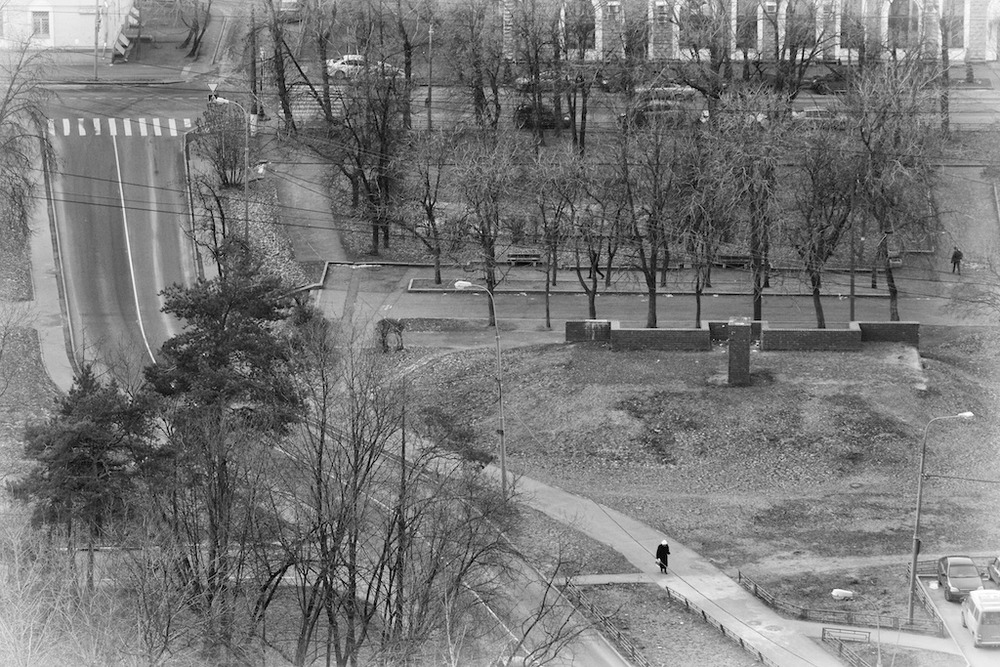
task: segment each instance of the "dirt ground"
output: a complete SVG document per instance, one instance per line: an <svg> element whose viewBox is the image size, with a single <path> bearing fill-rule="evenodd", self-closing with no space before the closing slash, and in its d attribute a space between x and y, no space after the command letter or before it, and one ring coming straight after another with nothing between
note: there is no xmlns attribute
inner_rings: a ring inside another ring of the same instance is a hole
<svg viewBox="0 0 1000 667"><path fill-rule="evenodd" d="M607 504L659 529L733 575L738 569L804 607L830 608L829 591L847 584L878 600L883 614L905 615L905 588L920 445L927 418L971 409L976 420L938 423L928 432L928 472L950 476L925 483L922 530L925 557L947 552L990 553L1000 541L1000 531L989 508L1000 498L1000 487L986 482L999 478L997 335L980 329L941 328L927 331L920 352L897 345L873 345L858 353L752 353L753 386L735 389L726 384L727 357L723 349L707 353L621 353L590 346L555 346L511 350L504 355L509 468ZM489 442L496 421L490 350L472 350L442 356L422 366L417 382L438 405L463 405L455 421L475 433L475 442ZM678 609L675 621L644 624L631 612L621 619L640 644L649 647L701 642L703 652L725 651L722 638L677 640L685 613ZM618 615L625 602L642 607L642 615L675 619L675 612L643 591L602 589L597 595L606 613ZM620 572L623 565L599 545L575 545L574 564L580 574ZM542 562L561 545L575 544L572 535L550 527L525 532ZM943 657L911 655L903 665L942 664ZM650 648L649 659L667 661L669 654Z"/></svg>

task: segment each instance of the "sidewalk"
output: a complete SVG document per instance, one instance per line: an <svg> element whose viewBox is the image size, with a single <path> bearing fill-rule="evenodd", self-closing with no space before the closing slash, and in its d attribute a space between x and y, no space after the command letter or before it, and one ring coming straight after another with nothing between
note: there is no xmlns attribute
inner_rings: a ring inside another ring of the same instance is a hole
<svg viewBox="0 0 1000 667"><path fill-rule="evenodd" d="M198 58L187 58L188 48L178 48L188 34L184 26L154 25L143 28L143 35L151 37L153 41L144 41L133 46L127 62L112 63L112 46L99 45L96 58L93 47L76 50L50 50L44 54L47 59L44 83L48 85L92 84L96 83L133 85L170 83L190 80L198 76L218 73L217 50L229 25L228 19L216 7L203 36Z"/></svg>
<svg viewBox="0 0 1000 667"><path fill-rule="evenodd" d="M844 627L792 620L782 617L697 553L667 536L610 508L526 477L518 477L515 486L525 504L613 548L628 559L641 573L598 575L578 578L580 583L653 583L684 597L718 624L722 624L741 641L775 665L793 667L806 665L835 667L843 664L819 643L823 627ZM957 654L958 650L951 640L900 632L882 631L881 641L885 645L897 645L923 650ZM663 539L667 539L671 548L670 566L667 575L657 573L652 549Z"/></svg>

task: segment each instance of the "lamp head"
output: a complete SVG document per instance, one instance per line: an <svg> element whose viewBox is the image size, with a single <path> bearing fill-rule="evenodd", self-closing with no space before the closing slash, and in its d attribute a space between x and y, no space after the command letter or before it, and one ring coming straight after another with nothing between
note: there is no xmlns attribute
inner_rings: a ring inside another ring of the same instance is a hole
<svg viewBox="0 0 1000 667"><path fill-rule="evenodd" d="M970 411L966 411L955 415L958 417L964 419L970 419L975 417L974 413Z"/></svg>
<svg viewBox="0 0 1000 667"><path fill-rule="evenodd" d="M831 596L837 600L850 600L854 598L854 592L850 590L840 589L833 589L831 592Z"/></svg>
<svg viewBox="0 0 1000 667"><path fill-rule="evenodd" d="M457 280L454 284L455 289L463 290L471 288L473 285L471 282L463 280Z"/></svg>

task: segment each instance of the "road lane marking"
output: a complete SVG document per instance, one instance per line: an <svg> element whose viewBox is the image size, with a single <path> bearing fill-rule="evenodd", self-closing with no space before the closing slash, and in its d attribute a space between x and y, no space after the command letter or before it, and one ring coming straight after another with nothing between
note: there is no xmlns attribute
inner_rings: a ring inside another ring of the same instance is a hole
<svg viewBox="0 0 1000 667"><path fill-rule="evenodd" d="M127 256L129 265L136 314L143 343L151 360L154 364L156 360L148 340L142 317L137 286L135 265L133 259L128 225L127 210L124 192L119 154L116 137L112 137L116 161L117 178L121 204Z"/></svg>
<svg viewBox="0 0 1000 667"><path fill-rule="evenodd" d="M80 136L87 136L85 124L86 119L82 118L78 118L78 131Z"/></svg>
<svg viewBox="0 0 1000 667"><path fill-rule="evenodd" d="M47 119L48 131L49 135L56 135L55 121L52 119Z"/></svg>
<svg viewBox="0 0 1000 667"><path fill-rule="evenodd" d="M70 119L66 118L67 119L63 119L63 136L68 136L71 131L71 123Z"/></svg>
<svg viewBox="0 0 1000 667"><path fill-rule="evenodd" d="M152 124L153 128L154 136L162 136L162 131L161 127L160 118L152 118Z"/></svg>
<svg viewBox="0 0 1000 667"><path fill-rule="evenodd" d="M183 125L186 131L192 128L193 124L190 118L184 118L183 121Z"/></svg>
<svg viewBox="0 0 1000 667"><path fill-rule="evenodd" d="M95 136L101 136L101 127L100 118L93 118L93 132Z"/></svg>
<svg viewBox="0 0 1000 667"><path fill-rule="evenodd" d="M131 119L125 118L123 121L123 127L125 136L130 137L132 136L132 132Z"/></svg>
<svg viewBox="0 0 1000 667"><path fill-rule="evenodd" d="M117 136L117 118L108 118L109 126L109 134L112 136Z"/></svg>
<svg viewBox="0 0 1000 667"><path fill-rule="evenodd" d="M146 125L146 118L138 118L137 121L139 125L140 136L145 137L148 135L148 129Z"/></svg>

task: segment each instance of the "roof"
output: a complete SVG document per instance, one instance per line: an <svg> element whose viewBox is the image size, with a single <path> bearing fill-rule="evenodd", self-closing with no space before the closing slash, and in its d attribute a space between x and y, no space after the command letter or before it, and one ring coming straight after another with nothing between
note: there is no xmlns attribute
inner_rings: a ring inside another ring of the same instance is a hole
<svg viewBox="0 0 1000 667"><path fill-rule="evenodd" d="M980 607L994 611L1000 611L1000 590L976 590L969 593L970 598L977 603Z"/></svg>

